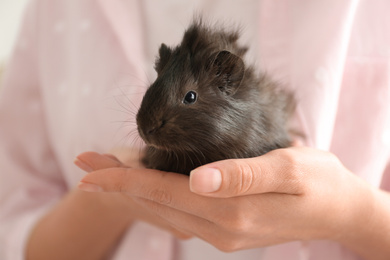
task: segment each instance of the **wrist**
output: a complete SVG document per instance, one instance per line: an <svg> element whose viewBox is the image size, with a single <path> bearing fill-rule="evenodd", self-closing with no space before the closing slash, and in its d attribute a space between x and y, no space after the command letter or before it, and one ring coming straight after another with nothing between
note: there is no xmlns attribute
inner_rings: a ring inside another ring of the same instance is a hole
<svg viewBox="0 0 390 260"><path fill-rule="evenodd" d="M132 208L133 203L129 197L121 193L109 193L103 192L101 193L92 193L91 195L99 195L99 206L101 210L111 212L111 214L116 216L115 218L118 223L123 223L123 225L131 225L134 221L136 217L135 216L133 206Z"/></svg>
<svg viewBox="0 0 390 260"><path fill-rule="evenodd" d="M336 241L350 249L366 259L374 259L376 260L387 259L390 254L390 211L389 207L390 203L390 195L387 193L369 185L362 180L358 178L358 187L350 198L352 202L351 210L352 214L349 217L349 221L344 222L344 228L340 229L342 232L334 237Z"/></svg>

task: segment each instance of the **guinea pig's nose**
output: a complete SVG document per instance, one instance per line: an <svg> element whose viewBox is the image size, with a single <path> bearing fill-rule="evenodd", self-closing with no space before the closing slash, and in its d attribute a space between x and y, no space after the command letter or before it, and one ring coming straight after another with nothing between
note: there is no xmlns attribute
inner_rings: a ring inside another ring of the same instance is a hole
<svg viewBox="0 0 390 260"><path fill-rule="evenodd" d="M167 123L165 122L167 121L163 120L156 125L158 126L151 126L151 127L147 129L147 134L152 134L154 133L161 128L165 126L164 125Z"/></svg>
<svg viewBox="0 0 390 260"><path fill-rule="evenodd" d="M158 127L154 127L152 128L151 128L147 130L147 134L152 134L157 131Z"/></svg>

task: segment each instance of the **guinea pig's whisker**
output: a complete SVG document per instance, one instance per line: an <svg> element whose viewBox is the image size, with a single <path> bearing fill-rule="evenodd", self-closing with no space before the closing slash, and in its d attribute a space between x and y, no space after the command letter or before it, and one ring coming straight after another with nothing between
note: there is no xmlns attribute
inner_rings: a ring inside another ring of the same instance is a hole
<svg viewBox="0 0 390 260"><path fill-rule="evenodd" d="M178 154L175 152L173 152L176 157L176 168L178 169L180 165L180 160Z"/></svg>
<svg viewBox="0 0 390 260"><path fill-rule="evenodd" d="M127 102L132 106L132 109L135 109L135 111L130 109L130 107L126 106L123 102L119 101L121 100L117 97L119 96L114 96L114 98L120 106L126 110L126 111L135 115L137 110L138 110L138 106L135 105L133 101L129 98L129 96L124 94L122 89L121 88L122 96L120 97L125 97Z"/></svg>
<svg viewBox="0 0 390 260"><path fill-rule="evenodd" d="M136 81L142 84L141 86L145 86L145 88L151 84L150 77L149 79L148 75L144 69L143 68L144 77L142 77L138 74L134 73L130 73L129 71L125 71L119 72L118 77L119 78L121 79L126 78L131 78ZM117 84L119 84L119 79L117 79Z"/></svg>
<svg viewBox="0 0 390 260"><path fill-rule="evenodd" d="M202 149L197 148L195 145L191 144L190 147L193 151L193 153L192 153L195 157L199 164L200 165L202 164L202 160L201 160L200 156L204 156L203 157L206 161L206 158L201 150ZM192 162L194 165L193 161Z"/></svg>

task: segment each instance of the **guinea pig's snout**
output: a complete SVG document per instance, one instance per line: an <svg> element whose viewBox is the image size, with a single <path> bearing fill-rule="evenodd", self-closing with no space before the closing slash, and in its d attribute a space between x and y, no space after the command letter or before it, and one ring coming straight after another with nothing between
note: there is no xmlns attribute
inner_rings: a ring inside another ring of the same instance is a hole
<svg viewBox="0 0 390 260"><path fill-rule="evenodd" d="M166 120L162 120L157 123L157 124L149 126L146 130L146 133L149 135L153 134L159 130L159 129L163 128L166 123Z"/></svg>
<svg viewBox="0 0 390 260"><path fill-rule="evenodd" d="M153 126L151 127L147 129L146 128L146 132L149 136L150 135L156 132L159 128L160 127L155 127Z"/></svg>
<svg viewBox="0 0 390 260"><path fill-rule="evenodd" d="M161 139L163 134L162 134L160 130L166 125L166 120L162 120L155 123L150 123L146 125L138 125L138 131L141 137L145 142L146 144L157 147L162 145L161 144Z"/></svg>
<svg viewBox="0 0 390 260"><path fill-rule="evenodd" d="M150 123L146 125L138 125L138 131L140 135L146 142L150 142L153 138L153 137L159 130L165 126L166 122L166 120L162 120L155 123Z"/></svg>

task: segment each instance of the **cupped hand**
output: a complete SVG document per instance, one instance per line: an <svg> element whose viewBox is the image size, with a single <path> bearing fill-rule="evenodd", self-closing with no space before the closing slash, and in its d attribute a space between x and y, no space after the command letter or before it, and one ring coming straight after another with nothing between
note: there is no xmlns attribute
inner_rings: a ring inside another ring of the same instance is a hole
<svg viewBox="0 0 390 260"><path fill-rule="evenodd" d="M368 221L369 217L362 208L368 210L372 202L368 186L345 168L333 154L304 147L293 147L272 151L260 157L245 159L235 159L216 162L195 169L191 174L189 180L187 176L147 169L137 169L118 167L93 171L86 175L81 181L81 189L93 191L121 192L163 219L176 229L195 235L224 251L233 251L241 249L267 246L295 240L326 239L341 241L347 237L351 230Z"/></svg>
<svg viewBox="0 0 390 260"><path fill-rule="evenodd" d="M74 162L77 166L87 172L91 172L105 169L113 171L134 166L138 168L140 165L137 160L135 160L133 154L129 157L121 151L119 157L126 158L127 156L126 165L117 159L117 157L111 154L100 154L93 152L86 152L79 155ZM168 231L178 238L183 239L187 239L191 237L191 235L174 228L162 218L158 216L153 212L146 208L134 202L133 198L128 194L122 193L117 198L122 201L121 205L125 208L124 214L131 214L131 218L134 220L143 221ZM79 184L80 187L90 191L92 185L85 184ZM94 191L100 191L98 189Z"/></svg>

